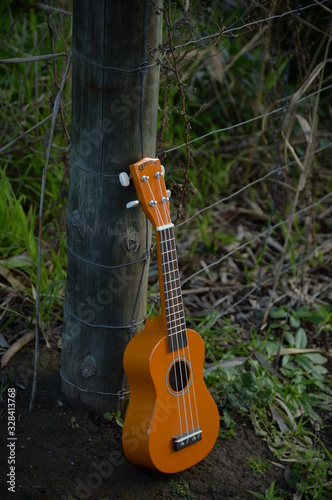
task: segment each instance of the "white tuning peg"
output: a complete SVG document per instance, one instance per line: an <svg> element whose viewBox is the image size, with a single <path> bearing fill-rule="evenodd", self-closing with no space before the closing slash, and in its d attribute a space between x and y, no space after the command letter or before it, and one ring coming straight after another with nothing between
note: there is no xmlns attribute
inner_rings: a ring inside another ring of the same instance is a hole
<svg viewBox="0 0 332 500"><path fill-rule="evenodd" d="M130 179L127 173L126 172L122 172L119 174L119 178L120 184L124 187L125 187L129 186L130 182Z"/></svg>
<svg viewBox="0 0 332 500"><path fill-rule="evenodd" d="M171 191L170 190L166 190L167 198L170 198L171 196Z"/></svg>
<svg viewBox="0 0 332 500"><path fill-rule="evenodd" d="M126 204L127 209L133 208L139 205L141 203L137 200L133 200L135 201L131 201Z"/></svg>
<svg viewBox="0 0 332 500"><path fill-rule="evenodd" d="M161 170L164 177L165 175L165 168L162 164L161 166Z"/></svg>

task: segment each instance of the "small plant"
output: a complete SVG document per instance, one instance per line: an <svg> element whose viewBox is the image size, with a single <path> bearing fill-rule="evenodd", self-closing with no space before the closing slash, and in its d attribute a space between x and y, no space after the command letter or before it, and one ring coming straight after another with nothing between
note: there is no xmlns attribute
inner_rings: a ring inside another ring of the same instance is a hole
<svg viewBox="0 0 332 500"><path fill-rule="evenodd" d="M284 496L280 496L281 494L280 490L275 490L275 481L273 481L270 487L266 489L264 494L259 493L251 491L248 492L260 500L284 500Z"/></svg>
<svg viewBox="0 0 332 500"><path fill-rule="evenodd" d="M113 410L110 412L108 412L104 413L104 417L105 419L110 421L114 421L121 427L123 427L123 418L121 418L121 411L117 411Z"/></svg>
<svg viewBox="0 0 332 500"><path fill-rule="evenodd" d="M267 461L262 461L261 456L256 456L258 457L248 457L247 460L248 464L254 475L265 474L268 469L269 465Z"/></svg>
<svg viewBox="0 0 332 500"><path fill-rule="evenodd" d="M185 498L190 498L191 496L189 490L189 484L185 482L181 481L170 480L170 484L172 487L172 495L175 496L179 496Z"/></svg>
<svg viewBox="0 0 332 500"><path fill-rule="evenodd" d="M72 416L69 424L68 425L73 429L75 429L79 427L79 425L76 420L76 417Z"/></svg>
<svg viewBox="0 0 332 500"><path fill-rule="evenodd" d="M220 424L219 437L223 439L229 439L235 437L235 430L237 426L237 424L230 415L228 411L224 409L223 414L220 418Z"/></svg>

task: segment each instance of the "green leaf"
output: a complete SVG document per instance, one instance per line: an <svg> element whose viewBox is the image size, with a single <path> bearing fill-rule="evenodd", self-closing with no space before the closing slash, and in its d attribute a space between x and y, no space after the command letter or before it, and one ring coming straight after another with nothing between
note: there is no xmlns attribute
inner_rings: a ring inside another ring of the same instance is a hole
<svg viewBox="0 0 332 500"><path fill-rule="evenodd" d="M281 323L279 322L277 323L271 323L269 326L270 329L276 329L281 327Z"/></svg>
<svg viewBox="0 0 332 500"><path fill-rule="evenodd" d="M284 333L284 337L292 348L293 347L295 346L295 338L293 334L289 331L287 329Z"/></svg>
<svg viewBox="0 0 332 500"><path fill-rule="evenodd" d="M307 337L305 332L303 328L299 328L296 333L295 338L295 347L300 348L306 348L307 344Z"/></svg>
<svg viewBox="0 0 332 500"><path fill-rule="evenodd" d="M307 360L307 357L303 355L300 355L296 356L296 360L297 364L307 373L311 375L314 369L314 366L308 358Z"/></svg>
<svg viewBox="0 0 332 500"><path fill-rule="evenodd" d="M293 362L293 358L289 355L284 355L282 359L282 366L283 368L287 368L289 370L296 371L297 369L296 365Z"/></svg>
<svg viewBox="0 0 332 500"><path fill-rule="evenodd" d="M327 358L318 353L307 353L309 354L304 354L307 358L311 360L313 364L320 365L325 364L328 360Z"/></svg>
<svg viewBox="0 0 332 500"><path fill-rule="evenodd" d="M124 422L122 418L118 417L115 417L115 420L117 424L121 427L123 427Z"/></svg>
<svg viewBox="0 0 332 500"><path fill-rule="evenodd" d="M298 328L300 325L300 319L291 315L289 319L290 326L294 328Z"/></svg>
<svg viewBox="0 0 332 500"><path fill-rule="evenodd" d="M328 373L328 370L324 367L320 365L314 365L313 369L314 369L315 372L319 375L324 375Z"/></svg>
<svg viewBox="0 0 332 500"><path fill-rule="evenodd" d="M287 314L287 310L286 310L283 308L274 308L276 309L271 309L270 314L269 314L272 319L282 319L286 318Z"/></svg>
<svg viewBox="0 0 332 500"><path fill-rule="evenodd" d="M311 311L306 308L301 308L296 312L296 316L299 318L312 323L319 323L324 322L325 318L324 314L322 312L316 311Z"/></svg>

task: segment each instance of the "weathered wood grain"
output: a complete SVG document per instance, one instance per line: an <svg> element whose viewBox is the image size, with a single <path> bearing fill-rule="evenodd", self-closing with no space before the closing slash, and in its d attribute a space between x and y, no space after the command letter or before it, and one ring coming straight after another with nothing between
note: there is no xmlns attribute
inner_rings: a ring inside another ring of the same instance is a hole
<svg viewBox="0 0 332 500"><path fill-rule="evenodd" d="M66 394L79 399L97 409L115 409L119 401L116 396L105 396L96 392L116 393L122 388L123 372L122 363L123 353L129 339L127 326L131 321L143 267L143 261L127 266L121 266L143 258L150 239L150 229L140 208L126 210L126 202L137 198L133 185L125 188L120 185L117 175L123 171L129 172L128 166L143 156L155 156L157 110L159 86L159 65L148 68L145 76L141 71L125 72L98 67L105 66L130 70L138 67L143 62L145 49L148 65L154 62L150 49L157 49L161 41L161 18L152 3L141 0L131 1L73 0L73 48L72 89L71 162L69 193L67 211L68 269L64 318L62 365L62 389ZM138 324L136 331L142 329L146 306L147 265L134 318ZM144 43L144 24L145 8L147 8L146 25L146 39ZM143 152L141 141L143 133Z"/></svg>

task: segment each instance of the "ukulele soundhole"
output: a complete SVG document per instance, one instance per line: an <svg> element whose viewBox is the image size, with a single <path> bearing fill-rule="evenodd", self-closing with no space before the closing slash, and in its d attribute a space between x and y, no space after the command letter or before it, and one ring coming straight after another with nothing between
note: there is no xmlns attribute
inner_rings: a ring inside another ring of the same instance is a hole
<svg viewBox="0 0 332 500"><path fill-rule="evenodd" d="M177 358L169 367L167 373L166 381L168 390L172 395L179 396L184 394L189 388L191 384L192 378L192 371L191 366L188 360L184 358Z"/></svg>

